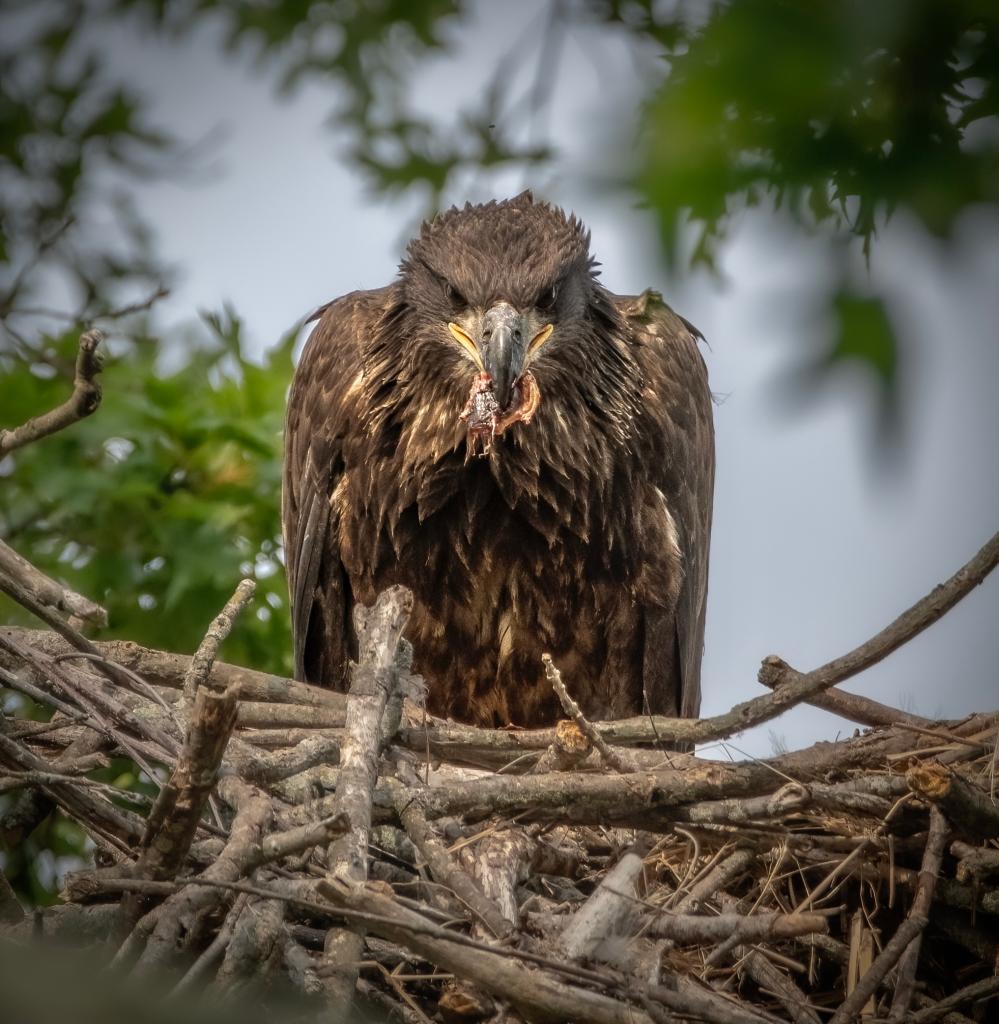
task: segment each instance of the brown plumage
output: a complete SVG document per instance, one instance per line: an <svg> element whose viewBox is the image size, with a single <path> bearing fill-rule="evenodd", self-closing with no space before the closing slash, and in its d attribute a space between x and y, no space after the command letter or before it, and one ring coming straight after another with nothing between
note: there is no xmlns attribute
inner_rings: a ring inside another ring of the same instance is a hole
<svg viewBox="0 0 999 1024"><path fill-rule="evenodd" d="M637 297L614 296L599 285L586 231L576 219L526 193L512 200L450 210L426 224L409 247L396 282L382 289L351 293L324 307L298 367L288 405L283 513L298 678L343 690L351 652L351 608L397 582L411 588L416 603L407 633L414 647L414 668L427 679L431 712L482 725L542 725L558 718L558 704L544 677L540 654L548 650L586 714L600 719L650 711L691 716L698 714L714 468L711 402L697 331L649 290Z"/></svg>

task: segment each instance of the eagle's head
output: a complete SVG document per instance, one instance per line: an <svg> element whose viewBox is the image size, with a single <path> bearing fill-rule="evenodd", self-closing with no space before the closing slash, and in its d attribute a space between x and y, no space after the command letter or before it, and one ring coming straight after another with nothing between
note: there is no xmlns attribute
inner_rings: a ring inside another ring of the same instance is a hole
<svg viewBox="0 0 999 1024"><path fill-rule="evenodd" d="M454 415L466 425L469 452L487 454L494 439L516 424L529 424L541 404L547 376L573 354L574 344L588 318L588 311L599 292L594 262L589 253L589 234L577 219L525 192L510 200L451 209L424 224L420 234L410 244L400 270L405 306L417 316L416 329L424 358L430 348L434 363L453 385Z"/></svg>

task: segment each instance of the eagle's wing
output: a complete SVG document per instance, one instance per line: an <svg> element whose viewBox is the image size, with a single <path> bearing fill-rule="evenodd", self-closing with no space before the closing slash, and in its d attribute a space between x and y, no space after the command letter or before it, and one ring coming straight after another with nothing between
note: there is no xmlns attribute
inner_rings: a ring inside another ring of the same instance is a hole
<svg viewBox="0 0 999 1024"><path fill-rule="evenodd" d="M382 292L353 292L325 306L314 317L319 320L305 347L291 387L286 418L282 511L286 565L290 591L296 679L344 690L347 680L352 599L349 583L340 560L337 488L345 485L345 446L353 423L357 422L359 387L363 369L363 339L370 337L383 307Z"/></svg>
<svg viewBox="0 0 999 1024"><path fill-rule="evenodd" d="M683 574L673 617L655 609L646 609L646 640L643 679L648 712L693 717L699 714L701 658L703 653L715 463L712 403L705 363L698 346L700 332L666 305L657 293L648 291L637 297L618 298L615 302L631 328L650 397L642 412L652 417L649 472L653 485L660 491L675 527Z"/></svg>

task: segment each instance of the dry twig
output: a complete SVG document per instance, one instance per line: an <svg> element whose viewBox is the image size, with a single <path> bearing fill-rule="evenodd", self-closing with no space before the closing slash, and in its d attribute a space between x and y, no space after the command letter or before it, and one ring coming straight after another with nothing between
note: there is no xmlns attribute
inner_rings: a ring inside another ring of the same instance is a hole
<svg viewBox="0 0 999 1024"><path fill-rule="evenodd" d="M69 398L58 407L31 419L20 426L10 429L0 430L0 458L28 444L55 433L94 413L101 402L101 388L96 378L102 368L98 349L104 337L102 332L92 328L81 335L75 369L73 391Z"/></svg>

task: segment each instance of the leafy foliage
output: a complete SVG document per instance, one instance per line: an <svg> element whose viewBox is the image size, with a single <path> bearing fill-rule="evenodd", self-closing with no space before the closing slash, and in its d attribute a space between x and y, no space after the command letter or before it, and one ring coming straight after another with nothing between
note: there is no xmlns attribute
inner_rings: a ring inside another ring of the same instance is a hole
<svg viewBox="0 0 999 1024"><path fill-rule="evenodd" d="M650 83L639 144L618 167L621 184L640 197L658 224L667 260L678 270L714 265L735 216L743 209L768 202L801 229L826 243L838 269L828 287L828 313L838 317L860 284L847 241L855 240L868 259L878 231L892 215L904 215L939 239L949 238L963 213L999 201L999 8L990 0L900 0L799 3L794 0L725 0L703 5L666 5L650 0L591 0L532 10L540 46L537 84L556 76L561 38L584 26L625 33L635 45L652 46L664 55L660 80ZM341 101L334 122L350 141L349 155L379 193L418 188L433 208L450 198L461 171L473 166L487 172L513 163L539 168L560 158L550 145L523 136L525 98L515 95L520 80L530 78L520 53L494 55L497 73L481 97L455 118L413 108L407 86L424 60L445 51L471 6L455 0L370 5L344 0L247 5L224 0L201 0L189 9L223 18L232 45L249 42L278 67L285 87L308 80L332 82ZM890 319L885 314L879 331L867 330L849 340L850 351L881 383L881 421L892 425L898 389L887 380L903 357ZM175 24L191 25L197 20L151 0L119 0ZM551 91L535 87L525 97L529 106L545 102ZM820 367L838 363L832 349Z"/></svg>
<svg viewBox="0 0 999 1024"><path fill-rule="evenodd" d="M265 4L218 0L108 0L87 6L90 24L125 15L139 17L156 30L181 36L211 22L221 26L230 50L253 51L281 89L308 83L329 86L334 124L348 156L377 192L420 191L431 209L460 196L453 191L468 169L541 168L560 159L556 148L523 127L550 97L562 40L575 30L598 27L663 54L662 73L649 87L639 144L620 158L619 183L642 199L659 226L665 254L676 270L714 265L735 217L743 209L768 202L813 237L826 242L838 268L827 292L830 315L859 285L847 240L856 240L868 258L879 228L893 215L904 215L940 239L951 237L956 222L969 210L999 203L999 8L989 0L900 0L797 3L792 0L723 0L701 5L665 5L652 0L553 2L524 12L525 29L542 42L535 71L524 65L526 47L489 55L497 67L486 89L445 112L422 109L413 100L412 82L425 62L451 53L473 5L461 0L386 0L375 5L348 0L277 0ZM48 239L88 197L96 155L127 168L171 151L169 140L155 131L127 86L103 78L92 58L80 59L80 0L60 0L28 41L5 52L16 88L0 105L0 148L15 173L42 186L19 229L22 238ZM113 277L145 272L141 265L102 253L80 277L85 308L94 311ZM878 377L902 358L888 319L888 333L853 352ZM595 145L617 127L593 124ZM16 202L1 211L13 226ZM886 338L894 353L886 363L881 350Z"/></svg>
<svg viewBox="0 0 999 1024"><path fill-rule="evenodd" d="M0 534L35 564L108 607L111 633L157 647L191 652L242 576L255 576L259 584L253 610L241 619L226 644L226 657L283 674L289 669L289 631L285 586L280 566L280 434L295 331L288 335L259 367L244 356L238 320L232 312L208 317L210 339L189 349L178 369L164 370L155 345L149 338L125 345L104 368L105 400L97 415L11 456L4 470ZM9 397L0 413L5 427L58 403L68 391L68 381L47 362L26 363L8 358L4 367ZM76 343L74 334L53 340L52 353L70 358ZM18 617L15 609L4 606L4 617Z"/></svg>
<svg viewBox="0 0 999 1024"><path fill-rule="evenodd" d="M634 181L660 223L667 253L678 256L685 217L700 231L693 260L712 261L733 208L758 202L767 194L803 227L851 232L869 252L877 227L895 212L906 211L937 236L950 233L958 216L974 204L999 201L999 134L982 122L999 114L999 9L987 0L960 0L942 5L934 0L890 0L872 5L861 0L803 5L788 0L739 0L715 6L706 24L694 34L672 39L669 72L648 102L644 126L645 147ZM651 18L642 31L657 32Z"/></svg>

